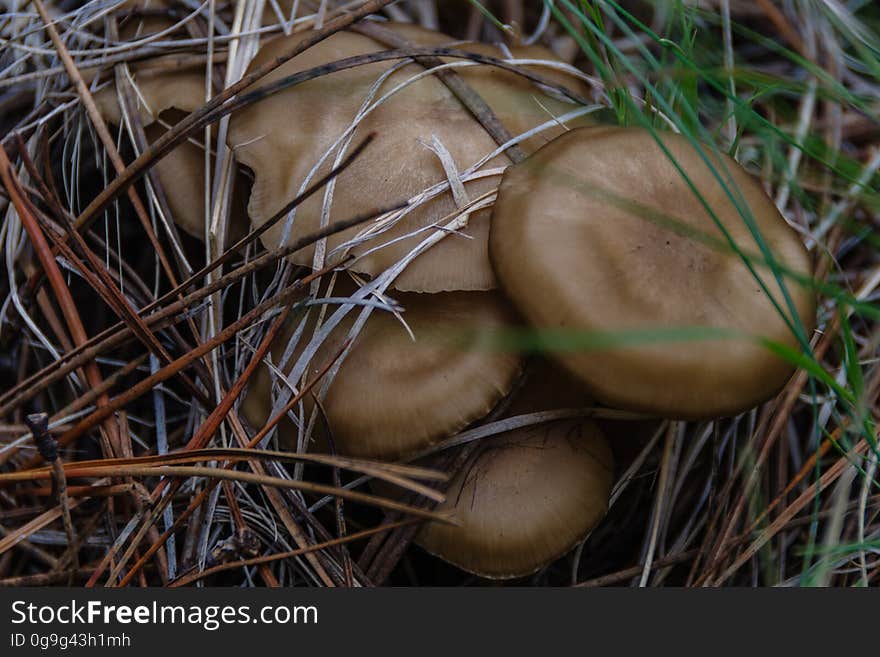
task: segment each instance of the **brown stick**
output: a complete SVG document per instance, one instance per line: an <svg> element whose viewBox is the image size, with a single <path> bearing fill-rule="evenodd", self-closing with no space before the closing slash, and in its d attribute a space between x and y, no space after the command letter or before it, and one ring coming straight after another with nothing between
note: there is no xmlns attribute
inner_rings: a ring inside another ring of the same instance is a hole
<svg viewBox="0 0 880 657"><path fill-rule="evenodd" d="M183 513L175 521L174 525L166 530L159 539L150 546L145 554L135 562L126 576L122 578L119 585L124 586L131 580L136 572L145 565L149 557L176 529L182 521L202 505L217 483L215 479L194 499ZM293 398L294 403L302 399L323 376L324 372L329 369L335 359L327 365L325 369L305 385ZM256 447L270 430L265 428L259 432L243 447L248 449ZM165 496L160 501L158 507L153 512L153 517L158 517L164 502L169 497ZM231 463L227 462L224 467L231 467Z"/></svg>
<svg viewBox="0 0 880 657"><path fill-rule="evenodd" d="M283 321L290 309L289 305L273 323L258 349L257 354L233 386L233 390L225 396L218 407L206 420L184 448L189 450L203 448L228 412L249 378L267 352L273 340L281 328ZM275 304L266 305L270 300L260 305L235 323L222 331L207 344L213 343L225 335L217 344L234 335L237 329L229 333L229 329L239 324L241 329ZM152 492L151 499L158 506L152 509L150 518L155 518L179 487L180 481L171 484L171 491L162 498L161 494L166 490L168 479L161 482ZM109 581L114 581L119 574L143 535L146 528L151 527L153 522L149 520L143 524L132 540L121 561L113 568ZM87 586L93 586L109 564L109 552L90 577ZM297 290L305 284L301 281L289 287ZM173 364L152 375L155 376L175 366ZM312 277L319 276L324 272L317 272ZM254 312L264 306L262 311ZM151 389L151 384L144 391Z"/></svg>
<svg viewBox="0 0 880 657"><path fill-rule="evenodd" d="M48 416L45 412L27 415L25 421L31 432L42 456L51 466L53 489L62 512L63 525L68 538L68 547L74 568L79 569L79 543L70 512L69 501L67 489L67 479L64 468L57 454L57 442L48 430Z"/></svg>

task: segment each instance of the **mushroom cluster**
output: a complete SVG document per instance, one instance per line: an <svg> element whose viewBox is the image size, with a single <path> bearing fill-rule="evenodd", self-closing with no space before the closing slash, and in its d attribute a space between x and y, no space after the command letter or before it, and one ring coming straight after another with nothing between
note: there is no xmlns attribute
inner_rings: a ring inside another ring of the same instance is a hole
<svg viewBox="0 0 880 657"><path fill-rule="evenodd" d="M489 204L472 204L496 190L500 174L512 161L442 81L410 60L373 62L336 71L277 92L233 114L227 140L238 161L255 174L248 207L252 222L259 227L341 159L356 135L375 133L374 143L321 193L312 196L260 236L267 249L290 243L322 226L360 214L365 210L410 200L408 207L365 227L339 232L319 245L290 255L294 264L319 267L356 255L348 270L376 277L412 254L426 236L457 218L462 225L412 260L390 284L400 294L394 298L406 309L404 321L377 312L368 320L321 401L338 448L350 454L379 458L406 457L484 417L511 389L521 369L521 357L467 347L485 341L492 331L515 324L515 314L499 292L488 254ZM456 68L457 74L479 94L508 132L515 135L541 128L518 146L531 152L565 130L554 118L577 106L514 72L478 65ZM266 76L257 86L346 58L370 55L388 48L385 43L350 30L326 38ZM540 70L545 79L574 89L573 95L586 93L583 83L546 49L522 46L509 53ZM451 37L411 25L385 23L372 26L393 43L420 46L445 46L455 43ZM355 322L349 313L312 356L309 378L337 351ZM250 65L251 71L312 36L309 31L267 42ZM501 48L470 43L456 46L470 53L505 58ZM265 404L246 400L245 412L256 419L266 418ZM271 393L270 372L259 372L252 388ZM453 346L443 335L455 330L465 342ZM585 117L574 117L570 125L587 125Z"/></svg>
<svg viewBox="0 0 880 657"><path fill-rule="evenodd" d="M368 56L387 46L362 33L339 32L285 63L260 84L348 57L363 56L370 63L334 71L269 96L232 115L227 140L237 159L255 175L248 208L253 224L262 225L344 156L356 134L376 133L376 141L323 192L309 199L260 237L272 249L323 226L406 199L411 204L364 227L348 229L290 257L295 264L318 269L336 263L382 284L369 290L379 300L387 289L405 313L373 312L351 343L356 313L344 316L311 351L305 344L324 318L297 316L271 354L273 363L286 353L282 368L269 363L255 375L243 407L252 423L264 423L291 365L310 353L308 367L283 384L293 389L325 372L327 363L340 359L321 392L303 400L308 410L321 413L334 448L347 454L382 459L410 458L489 415L503 401L507 417L587 404L588 397L613 407L674 419L713 418L740 413L773 395L792 373L793 367L766 346L770 342L797 349L808 341L815 312L812 294L801 282L811 272L806 250L757 183L732 159L678 137L634 128L593 127L583 117L564 123L551 120L573 109L558 95L506 69L474 64L455 69L514 136L533 130L519 145L528 156L515 164L439 79L411 60L371 61ZM456 519L456 525L426 524L416 539L426 550L470 572L493 578L519 577L538 570L582 541L605 514L613 480L613 458L603 431L585 418L523 425L481 441L451 483L442 507ZM512 392L524 369L521 355L494 348L497 333L525 325L553 335L635 336L588 350L550 350L553 364ZM408 25L383 24L383 29L410 45L448 45L451 38ZM251 66L275 59L309 33L269 41ZM549 66L546 77L585 96L581 80L560 67ZM464 219L451 233L422 251L418 246L456 217ZM502 50L484 45L460 44L456 47L504 59ZM532 48L512 56L554 63L552 54ZM687 340L652 340L686 329Z"/></svg>

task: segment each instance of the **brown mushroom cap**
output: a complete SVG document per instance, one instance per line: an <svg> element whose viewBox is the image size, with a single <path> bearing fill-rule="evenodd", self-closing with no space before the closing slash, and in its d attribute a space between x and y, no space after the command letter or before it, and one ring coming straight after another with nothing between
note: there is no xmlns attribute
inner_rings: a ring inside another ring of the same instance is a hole
<svg viewBox="0 0 880 657"><path fill-rule="evenodd" d="M448 512L458 525L431 523L423 526L415 541L429 552L467 571L484 577L500 579L527 576L563 555L594 528L605 514L613 481L613 466L611 452L602 434L592 422L572 420L531 426L510 431L488 441L468 460L447 489L446 500L437 507L437 512Z"/></svg>
<svg viewBox="0 0 880 657"><path fill-rule="evenodd" d="M598 128L570 131L505 172L493 214L489 252L503 289L531 324L541 329L614 333L692 327L739 331L794 347L798 342L737 254L716 247L697 237L724 240L720 230L647 130ZM589 386L598 399L613 406L675 418L715 417L739 413L772 396L792 374L793 366L755 341L735 338L648 342L632 346L552 353L556 360ZM709 156L734 190L741 194L776 261L796 274L809 275L810 264L806 249L755 180L730 157ZM661 140L742 250L751 256L760 252L745 223L691 143L677 135L660 135ZM813 326L816 305L809 289L786 280L788 291L807 333ZM782 308L787 308L770 268L753 260L757 273Z"/></svg>
<svg viewBox="0 0 880 657"><path fill-rule="evenodd" d="M393 297L406 309L401 315L415 336L414 341L399 320L386 311L374 310L321 402L338 452L359 457L393 459L410 455L455 432L487 414L509 392L521 368L518 356L480 347L494 332L514 322L513 312L499 294L485 292L431 294L400 294ZM341 349L358 313L356 308L334 329L313 358L305 379L314 379ZM264 422L269 410L267 371L261 371L245 402L246 414L252 422ZM275 344L280 353L287 341L281 339ZM313 405L307 397L307 409Z"/></svg>
<svg viewBox="0 0 880 657"><path fill-rule="evenodd" d="M146 126L155 123L163 112L173 109L189 113L202 106L205 102L204 72L188 70L171 72L161 67L140 69L135 66L133 74L137 85L136 96L141 123ZM117 125L122 121L122 113L117 98L115 85L111 84L101 89L94 97L99 110L107 122Z"/></svg>
<svg viewBox="0 0 880 657"><path fill-rule="evenodd" d="M406 200L447 179L439 158L424 145L435 137L447 148L459 170L465 170L498 146L439 79L428 75L392 96L360 123L353 142L374 131L378 137L358 160L337 178L329 219L330 223ZM260 226L297 194L312 167L350 125L379 77L399 62L380 62L333 73L281 91L233 114L227 141L240 161L256 174L248 209L253 222ZM487 257L488 210L474 212L462 233L472 240L451 235L414 260L394 283L396 289L412 291L487 290L497 285ZM514 73L482 66L456 69L475 90L484 97L513 135L576 107L556 99ZM405 218L356 249L357 254L384 245L352 264L353 270L375 276L398 261L428 235L427 231L394 242L416 230L436 224L455 212L457 205L448 191L410 212ZM389 49L370 38L353 32L339 32L282 65L259 85L339 59ZM290 240L315 230L319 225L324 195L319 192L297 209ZM451 37L409 25L382 24L419 46L452 43ZM251 70L278 56L312 33L301 33L266 43L251 64ZM408 64L385 80L372 101L424 70L420 65ZM471 181L464 186L471 200L498 185L498 177ZM547 78L561 80L579 94L587 93L577 78L540 68ZM362 231L361 226L327 238L327 254ZM278 247L285 228L282 220L262 236L267 248ZM312 266L315 247L302 250L290 258L298 265ZM530 139L525 148L534 148L564 129L555 126L541 137ZM502 57L497 47L469 44L461 48ZM544 49L528 48L522 55L559 61ZM497 156L485 166L491 168L510 164L506 156ZM316 176L324 175L332 166L335 153L324 161Z"/></svg>
<svg viewBox="0 0 880 657"><path fill-rule="evenodd" d="M139 118L144 127L148 142L152 144L167 130L164 124L173 125L205 103L205 72L203 66L176 69L161 65L163 58L159 57L131 65ZM154 171L164 192L174 222L193 237L203 240L205 231L205 174L204 149L188 140L181 143L154 165ZM236 240L247 232L248 224L242 178L237 174L231 200L229 228L230 240ZM118 101L116 85L112 82L94 95L96 105L103 118L111 124L118 125L122 122L122 111ZM168 28L174 23L163 17L146 17L128 22L119 33L121 39L145 36ZM164 7L164 3L151 0L147 3L127 3L126 7L143 4L151 8ZM202 140L205 133L199 132L195 139Z"/></svg>
<svg viewBox="0 0 880 657"><path fill-rule="evenodd" d="M135 62L129 65L137 86L136 96L142 124L146 126L154 123L162 112L172 109L190 113L205 103L205 78L203 65L180 68L161 56ZM120 40L142 39L167 29L175 24L170 19L159 16L146 16L129 19L120 28ZM118 102L115 84L110 83L93 96L104 119L118 126L123 118ZM161 0L135 0L124 4L116 11L129 11L139 6L148 9L163 9L167 4Z"/></svg>

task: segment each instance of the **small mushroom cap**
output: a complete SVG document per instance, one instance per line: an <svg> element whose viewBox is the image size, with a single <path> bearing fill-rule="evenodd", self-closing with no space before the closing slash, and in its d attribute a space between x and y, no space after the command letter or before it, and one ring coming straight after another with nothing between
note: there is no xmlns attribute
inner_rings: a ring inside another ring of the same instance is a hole
<svg viewBox="0 0 880 657"><path fill-rule="evenodd" d="M613 461L609 447L595 424L587 421L573 420L536 425L511 431L490 440L466 462L447 489L446 500L437 507L437 512L448 512L458 525L428 523L420 531L415 541L429 552L467 571L487 578L500 579L526 576L557 559L588 535L605 514L613 481Z"/></svg>
<svg viewBox="0 0 880 657"><path fill-rule="evenodd" d="M149 143L154 143L166 130L165 124L173 125L205 103L205 75L203 66L180 69L161 66L162 57L139 62L131 65L139 117ZM204 241L205 227L205 165L203 148L188 140L181 143L155 164L153 169L163 189L174 222L188 234ZM249 223L245 206L246 195L240 175L236 172L231 200L229 227L229 238L234 241L246 234ZM117 95L116 83L112 82L94 95L96 105L103 118L111 124L118 125L122 122L122 112ZM121 39L142 37L169 28L174 23L163 17L147 17L128 22L119 34ZM128 3L132 6L142 4L149 8L162 8L165 4L151 0L144 3ZM196 133L196 140L203 140L204 132Z"/></svg>
<svg viewBox="0 0 880 657"><path fill-rule="evenodd" d="M458 170L463 171L497 148L494 141L437 77L426 76L393 95L360 122L353 144L373 131L378 136L368 149L336 179L328 222L332 224L368 211L405 201L448 178L438 157L427 146L435 136L449 152ZM250 219L260 226L296 196L314 165L349 127L380 77L400 62L379 62L329 74L284 90L233 113L227 140L240 162L250 167L256 176L249 203ZM474 211L462 236L451 235L414 260L393 284L398 290L426 292L492 289L497 285L487 255L489 211ZM547 95L542 89L512 73L476 66L457 70L496 111L513 135L576 107ZM362 257L350 266L355 271L375 276L397 262L430 233L422 230L454 215L458 206L448 191L424 203L353 250ZM370 38L353 32L338 32L297 56L260 81L259 85L340 59L389 49ZM318 229L325 195L319 192L296 209L290 241ZM451 37L408 25L382 24L386 28L418 45L451 44ZM251 64L251 70L280 55L312 33L301 33L266 43ZM372 98L373 102L400 84L425 71L420 65L408 64L389 75ZM465 183L470 200L498 186L498 176ZM327 238L327 253L366 230L361 225ZM286 224L281 220L262 236L267 249L278 247ZM315 250L312 246L290 257L297 265L312 266ZM532 149L564 130L556 125L544 137L531 139L526 146ZM461 48L502 56L499 50L490 46L467 44ZM577 77L563 75L568 86L578 93L586 93ZM502 154L486 164L484 168L505 167L510 161ZM312 180L330 171L336 153L326 159ZM549 51L529 49L526 54L558 61ZM561 76L553 70L546 77ZM344 256L339 252L328 261Z"/></svg>
<svg viewBox="0 0 880 657"><path fill-rule="evenodd" d="M705 242L724 239L720 230L647 130L594 128L570 131L505 172L493 214L489 253L503 289L531 325L540 329L612 333L695 327L738 331L796 348L797 340L737 254ZM753 340L733 338L648 341L632 346L551 353L557 361L586 384L601 402L620 408L684 419L733 415L772 397L791 375L793 366ZM744 169L726 155L710 155L711 161L745 202L775 260L790 271L808 277L811 263L803 245L759 185ZM738 211L692 145L683 136L658 135L667 150L685 172L742 251L753 256L761 252ZM811 291L787 278L786 286L807 336L814 324L815 302ZM770 268L753 258L754 268L780 307L787 308Z"/></svg>
<svg viewBox="0 0 880 657"><path fill-rule="evenodd" d="M167 58L161 56L130 63L129 68L133 75L137 88L136 96L142 124L146 126L156 121L161 113L172 108L187 113L194 111L204 104L206 91L204 65L188 66L182 69ZM120 29L120 40L142 39L167 29L175 24L170 19L159 16L146 16L126 20ZM118 102L115 83L111 82L94 95L94 100L105 120L118 126L123 118ZM139 7L146 9L161 9L167 7L166 3L160 0L136 0L123 4L117 11L129 10Z"/></svg>
<svg viewBox="0 0 880 657"><path fill-rule="evenodd" d="M169 71L163 68L141 69L134 67L133 75L137 88L135 95L142 124L146 126L157 121L161 113L172 108L187 113L194 111L205 104L204 72L191 70ZM118 126L122 119L122 113L118 101L115 84L111 83L95 94L94 98L99 111L106 121Z"/></svg>
<svg viewBox="0 0 880 657"><path fill-rule="evenodd" d="M414 341L397 318L385 311L374 310L334 379L322 404L336 448L341 453L358 457L394 459L410 455L458 431L489 413L513 386L521 366L518 356L484 348L492 333L516 321L507 303L498 294L487 292L397 295L393 298L406 309L401 315L415 337ZM314 380L341 349L359 311L355 309L333 330L311 361L306 380ZM271 405L267 398L269 373L261 369L254 390L249 392L244 408L251 423L264 421ZM280 337L275 346L279 354L287 344ZM305 399L308 411L312 408L311 398Z"/></svg>

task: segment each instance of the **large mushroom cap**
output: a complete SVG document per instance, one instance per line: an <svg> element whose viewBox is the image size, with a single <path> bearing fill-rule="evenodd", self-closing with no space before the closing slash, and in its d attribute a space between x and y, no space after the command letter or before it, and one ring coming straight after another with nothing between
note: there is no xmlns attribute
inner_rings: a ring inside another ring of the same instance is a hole
<svg viewBox="0 0 880 657"><path fill-rule="evenodd" d="M700 327L741 332L795 348L797 339L737 254L719 247L725 240L712 218L647 130L594 128L570 131L506 171L493 212L489 251L503 289L531 324L540 329L610 333L665 331L679 327ZM675 341L649 341L630 346L553 353L557 360L591 388L597 398L610 405L675 418L715 417L738 413L770 397L786 382L794 367L752 339L698 338ZM709 153L710 161L749 209L765 243L780 266L805 277L811 271L807 251L758 184L731 157ZM742 251L751 256L757 273L781 308L788 308L770 268L755 259L759 249L744 220L691 143L678 135L657 135ZM786 286L807 336L813 325L815 309L812 291L786 278Z"/></svg>
<svg viewBox="0 0 880 657"><path fill-rule="evenodd" d="M427 145L435 138L448 150L456 169L462 172L498 147L493 140L437 77L427 75L391 96L361 121L354 135L354 143L373 131L377 138L355 163L337 178L327 221L331 223L407 200L448 179L440 159ZM253 170L255 178L248 211L255 225L262 225L296 196L319 159L343 136L383 75L401 63L385 61L328 74L274 94L234 113L227 140L241 162ZM491 289L497 285L487 256L488 210L474 212L462 236L451 235L412 262L394 283L396 289L426 292ZM513 135L576 108L512 73L481 66L457 69L474 90L481 94ZM450 220L458 206L448 191L410 211L394 225L387 225L354 250L361 257L350 268L374 277L398 261L430 233L422 229ZM351 32L339 32L301 53L261 80L257 86L340 59L390 49L372 38ZM318 193L298 207L289 240L318 229L325 194ZM382 24L384 28L418 45L446 45L453 41L448 36L407 25ZM251 64L251 70L281 55L312 33L301 33L266 43ZM425 69L411 63L390 74L375 91L371 103ZM470 181L463 185L471 201L497 186L498 176ZM327 253L361 233L365 227L356 227L327 238ZM578 94L586 94L578 78L535 66L547 78L562 79ZM282 220L262 236L267 249L279 246L286 224ZM315 252L314 246L291 256L295 263L311 267ZM532 149L564 130L555 125L544 136L531 139L525 146ZM502 57L501 50L490 46L468 44L460 48ZM530 48L523 55L559 61L546 50ZM331 170L337 151L332 152L315 174L316 178ZM503 167L510 163L506 156L497 156L485 168Z"/></svg>
<svg viewBox="0 0 880 657"><path fill-rule="evenodd" d="M336 448L342 453L362 457L393 459L412 454L486 416L511 388L521 368L518 356L486 349L481 343L491 340L492 333L515 321L509 306L498 294L487 292L433 294L399 294L394 297L405 309L401 316L413 333L414 340L395 316L382 310L373 311L329 388L322 404ZM356 308L335 328L312 359L306 378L311 381L340 352L358 313ZM268 413L266 371L246 400L248 418L260 422Z"/></svg>
<svg viewBox="0 0 880 657"><path fill-rule="evenodd" d="M465 570L489 578L510 578L528 575L563 555L590 532L605 514L613 481L612 455L605 440L593 422L570 420L532 426L511 431L490 440L471 457L452 481L446 493L446 501L437 507L437 511L448 512L458 525L431 523L424 526L416 538L417 543L428 551Z"/></svg>

